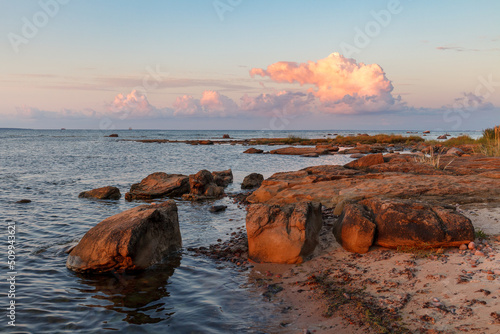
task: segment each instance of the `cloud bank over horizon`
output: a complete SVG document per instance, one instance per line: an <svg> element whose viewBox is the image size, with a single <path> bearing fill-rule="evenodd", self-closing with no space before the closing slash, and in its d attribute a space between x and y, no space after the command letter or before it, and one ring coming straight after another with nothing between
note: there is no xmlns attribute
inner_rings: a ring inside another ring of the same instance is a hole
<svg viewBox="0 0 500 334"><path fill-rule="evenodd" d="M248 74L253 78L262 77L265 82L260 82L263 90L270 91L255 95L244 94L236 101L215 90L204 90L199 98L186 94L177 97L171 106L159 107L151 104L146 95L134 89L128 94L117 94L112 102L106 103L101 110L86 109L82 110L74 110L46 111L33 107L24 106L16 108L15 117L34 120L39 119L58 119L62 118L75 119L99 119L106 118L119 120L206 118L263 117L277 115L299 116L352 115L414 114L419 115L441 114L451 110L463 109L474 110L488 110L496 108L483 98L472 93L463 93L448 105L435 109L413 108L402 101L400 96L393 96L394 86L380 65L359 63L354 59L345 57L337 53L332 53L328 57L315 61L304 63L281 61L269 65L266 69L252 68ZM285 90L265 88L270 85L279 85L283 84L296 88Z"/></svg>

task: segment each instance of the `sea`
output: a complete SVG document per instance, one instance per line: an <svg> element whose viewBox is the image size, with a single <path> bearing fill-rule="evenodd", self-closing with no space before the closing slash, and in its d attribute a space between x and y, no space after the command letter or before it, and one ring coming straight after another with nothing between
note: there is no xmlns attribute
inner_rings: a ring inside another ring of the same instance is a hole
<svg viewBox="0 0 500 334"><path fill-rule="evenodd" d="M101 201L78 198L79 192L105 186L117 186L124 195L132 185L154 172L193 174L203 169L214 171L232 169L235 181L226 189L226 193L238 193L244 176L256 172L268 177L277 172L296 170L314 165L333 164L342 165L352 160L348 155L327 155L316 158L276 155L251 155L242 153L247 147L240 145L195 146L182 143L144 143L132 141L139 139L197 140L202 139L221 139L225 133L233 139L268 138L286 137L321 138L343 135L391 133L409 136L406 130L390 131L339 130L319 131L246 131L104 130L50 130L0 129L0 239L1 243L0 332L13 333L267 333L287 332L280 325L280 312L273 304L266 301L249 279L250 272L240 272L231 266L222 266L214 260L188 252L186 248L206 246L216 243L217 239L227 240L232 232L245 225L245 210L227 197L214 201L195 203L176 199L184 250L161 264L145 271L132 274L86 275L76 274L66 268L66 250L77 243L87 231L105 218L141 204L123 200ZM210 205L228 205L227 211L215 214L208 211ZM475 139L482 134L477 131L461 131L450 135L468 134ZM444 133L430 133L426 138L433 139ZM31 203L16 203L23 199L30 199ZM118 138L107 137L112 133L118 134ZM254 146L268 151L267 146Z"/></svg>

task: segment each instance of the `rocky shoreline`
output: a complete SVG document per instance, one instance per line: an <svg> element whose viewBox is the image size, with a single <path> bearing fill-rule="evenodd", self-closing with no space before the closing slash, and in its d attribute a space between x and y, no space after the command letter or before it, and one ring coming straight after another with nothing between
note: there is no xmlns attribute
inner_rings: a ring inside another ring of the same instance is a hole
<svg viewBox="0 0 500 334"><path fill-rule="evenodd" d="M450 333L465 331L473 333L496 333L500 327L499 303L497 297L500 292L499 223L500 211L494 213L492 220L480 221L462 206L485 202L495 209L500 202L500 159L478 155L469 147L440 149L435 156L435 149L419 141L403 144L357 144L347 149L317 139L314 147L271 149L270 154L300 155L310 157L326 154L356 154L359 158L344 166L329 165L309 167L299 171L277 173L264 180L258 175L249 176L247 184L258 189L248 193L232 194L234 200L247 206L246 230L243 226L232 233L226 241L219 239L216 245L186 249L191 255L211 257L220 266L232 266L240 272L248 271L253 283L260 287L265 297L281 307L284 319L281 325L284 332L309 331L328 333L335 329L345 332ZM152 174L132 186L125 199L140 201L172 197L198 201L221 198L227 185L233 181L231 171L213 172L204 170L190 176L161 173ZM142 218L129 223L139 235L133 238L135 252L112 255L112 265L104 264L105 268L140 269L152 264L164 254L181 248L180 235L169 245L140 252L145 244L161 245L170 238L168 230L157 232L163 221L178 221L174 201L158 205L142 206L134 215ZM85 245L78 244L77 251L71 250L67 267L74 270L93 271L87 262L83 266L76 252L85 253ZM100 239L106 221L118 221L113 216L99 224L84 237L88 245L96 238L108 249L110 245ZM258 145L248 140L239 142L228 140L217 144ZM80 197L102 196L103 191L90 191ZM112 232L112 243L123 244L123 238ZM147 229L150 221L156 223L154 232ZM130 238L123 226L116 227L120 232ZM245 153L261 154L266 152L255 149ZM167 213L160 208L165 205L172 207ZM210 140L196 145L211 145Z"/></svg>

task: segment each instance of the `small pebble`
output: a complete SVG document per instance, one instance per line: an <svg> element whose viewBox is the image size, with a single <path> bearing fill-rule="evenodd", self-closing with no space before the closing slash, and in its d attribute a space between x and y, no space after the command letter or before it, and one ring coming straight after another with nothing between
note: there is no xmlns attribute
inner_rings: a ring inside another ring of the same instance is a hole
<svg viewBox="0 0 500 334"><path fill-rule="evenodd" d="M475 249L475 245L476 246L474 242L470 242L468 245L468 248L471 250Z"/></svg>
<svg viewBox="0 0 500 334"><path fill-rule="evenodd" d="M459 249L462 250L467 250L467 248L468 248L466 244L461 244L463 245L460 245Z"/></svg>
<svg viewBox="0 0 500 334"><path fill-rule="evenodd" d="M489 280L495 280L495 277L492 275L488 275L487 278Z"/></svg>
<svg viewBox="0 0 500 334"><path fill-rule="evenodd" d="M485 254L481 251L477 250L474 254L477 256L485 256Z"/></svg>

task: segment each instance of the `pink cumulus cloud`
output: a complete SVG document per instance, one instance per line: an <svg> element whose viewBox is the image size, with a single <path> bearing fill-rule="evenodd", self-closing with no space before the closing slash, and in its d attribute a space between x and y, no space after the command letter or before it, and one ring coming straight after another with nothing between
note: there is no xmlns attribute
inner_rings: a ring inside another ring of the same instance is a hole
<svg viewBox="0 0 500 334"><path fill-rule="evenodd" d="M173 105L174 109L174 116L208 116L210 117L217 116L221 117L235 115L238 113L239 109L238 105L233 100L226 96L222 95L219 92L207 90L202 93L201 99L197 99L190 95L185 95L177 97L177 98Z"/></svg>
<svg viewBox="0 0 500 334"><path fill-rule="evenodd" d="M136 90L132 90L129 94L125 95L121 94L122 93L116 95L113 102L108 106L108 111L111 115L121 117L125 115L128 117L138 117L151 116L153 112L157 109L151 105L145 95L140 93Z"/></svg>
<svg viewBox="0 0 500 334"><path fill-rule="evenodd" d="M254 68L249 71L252 77L258 76L267 77L278 83L298 83L302 85L313 85L307 91L320 100L315 106L318 111L333 113L347 113L389 111L402 107L400 100L392 96L393 86L383 70L378 64L371 64L357 63L355 59L345 57L337 53L332 53L326 58L305 63L288 62L282 61L269 65L266 69Z"/></svg>

